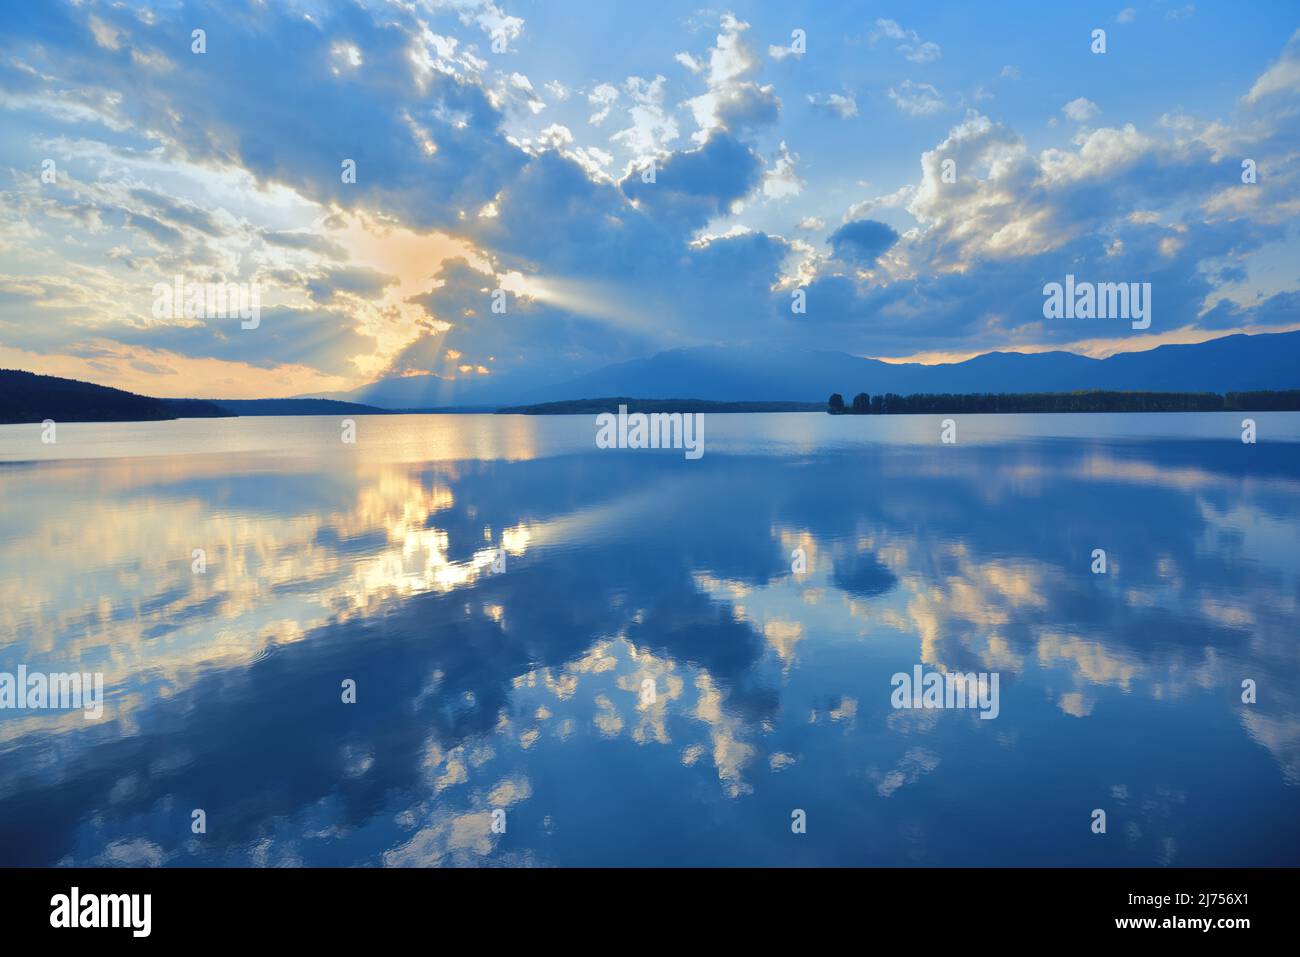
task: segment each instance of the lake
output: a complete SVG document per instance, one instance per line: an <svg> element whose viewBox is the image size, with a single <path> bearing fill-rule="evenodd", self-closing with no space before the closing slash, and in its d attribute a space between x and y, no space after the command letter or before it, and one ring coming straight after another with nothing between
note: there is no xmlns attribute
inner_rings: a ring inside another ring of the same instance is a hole
<svg viewBox="0 0 1300 957"><path fill-rule="evenodd" d="M940 416L705 415L704 456L688 461L679 450L596 449L594 416L356 416L356 444L344 444L338 418L252 418L58 426L55 444L42 444L40 425L0 427L0 672L103 674L102 712L17 706L0 709L0 865L1294 865L1300 862L1300 414L1256 412L1258 442L1241 442L1240 414L957 416L956 444L940 443ZM997 708L899 706L894 675L996 675Z"/></svg>

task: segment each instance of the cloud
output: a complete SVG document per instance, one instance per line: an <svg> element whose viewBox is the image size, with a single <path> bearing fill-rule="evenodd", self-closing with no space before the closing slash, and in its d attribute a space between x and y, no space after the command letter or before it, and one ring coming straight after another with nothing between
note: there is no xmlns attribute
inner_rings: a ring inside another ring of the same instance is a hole
<svg viewBox="0 0 1300 957"><path fill-rule="evenodd" d="M881 255L898 241L899 235L893 228L882 222L871 220L861 220L845 224L831 234L828 240L836 257L847 262L864 266L874 265Z"/></svg>
<svg viewBox="0 0 1300 957"><path fill-rule="evenodd" d="M111 51L117 51L120 47L120 36L118 30L101 20L98 16L91 14L88 19L89 26L95 41L99 46Z"/></svg>
<svg viewBox="0 0 1300 957"><path fill-rule="evenodd" d="M492 291L498 287L499 278L480 272L461 259L444 263L438 275L439 286L416 300L434 317L451 325L447 330L432 329L408 345L394 359L385 374L391 376L409 372L434 372L443 380L430 386L438 392L429 401L460 401L476 388L521 389L570 378L598 363L633 357L645 344L642 337L559 305L525 294L507 294L505 315L492 312Z"/></svg>
<svg viewBox="0 0 1300 957"><path fill-rule="evenodd" d="M1116 15L1115 19L1117 23L1125 24L1133 22L1136 18L1136 12L1134 8L1129 7L1123 9Z"/></svg>
<svg viewBox="0 0 1300 957"><path fill-rule="evenodd" d="M1255 82L1246 96L1245 101L1250 104L1255 104L1265 99L1281 93L1294 93L1300 86L1300 30L1296 30L1289 39L1279 59L1264 72Z"/></svg>
<svg viewBox="0 0 1300 957"><path fill-rule="evenodd" d="M60 346L60 354L92 360L98 357L152 356L162 366L172 365L175 360L215 360L231 364L230 374L237 374L235 367L262 369L310 369L321 375L352 377L358 373L352 358L375 350L375 341L354 326L345 310L328 307L295 308L263 305L257 329L242 329L239 317L170 321L145 320L119 325L112 330L112 342L96 337L93 330L79 329L80 335ZM25 345L35 345L30 337L25 337Z"/></svg>
<svg viewBox="0 0 1300 957"><path fill-rule="evenodd" d="M160 218L178 227L189 227L212 237L222 236L227 232L212 214L194 205L146 188L131 189L130 196L144 204Z"/></svg>
<svg viewBox="0 0 1300 957"><path fill-rule="evenodd" d="M889 97L902 112L915 116L933 115L945 109L946 105L940 93L933 85L906 80L896 89L891 87L888 92Z"/></svg>
<svg viewBox="0 0 1300 957"><path fill-rule="evenodd" d="M720 23L721 29L706 59L700 59L689 53L681 53L675 58L691 72L704 78L707 86L706 92L687 101L684 105L689 108L699 129L691 137L698 143L704 142L714 130L721 129L737 133L773 123L778 117L781 105L772 85L759 85L752 77L761 68L761 61L743 39L742 34L749 29L749 24L738 20L730 14L723 14Z"/></svg>
<svg viewBox="0 0 1300 957"><path fill-rule="evenodd" d="M1211 146L1187 130L1175 141L1140 132L1130 125L1081 133L1072 148L1031 152L1017 133L973 112L935 148L923 154L921 182L898 193L919 225L891 243L881 223L868 234L865 259L875 254L878 268L869 284L835 271L833 263L823 263L807 289L808 321L819 342L847 345L932 338L954 352L962 342L974 353L991 341L1037 343L1126 334L1043 322L1041 313L1043 283L1064 274L1065 266L1076 275L1123 276L1152 283L1156 302L1155 327L1163 334L1190 325L1226 330L1283 323L1293 296L1275 296L1247 304L1209 299L1219 278L1232 274L1204 270L1204 264L1231 262L1285 238L1283 223L1195 215L1195 202L1221 189L1227 162L1215 162ZM959 173L955 182L943 182L942 163L951 159ZM848 261L837 242L836 258ZM880 261L880 245L890 254Z"/></svg>
<svg viewBox="0 0 1300 957"><path fill-rule="evenodd" d="M1096 104L1081 96L1065 104L1060 111L1073 121L1083 123L1098 115L1100 111Z"/></svg>
<svg viewBox="0 0 1300 957"><path fill-rule="evenodd" d="M776 161L764 176L761 189L764 195L772 199L780 199L800 194L805 184L798 176L795 168L798 157L791 154L784 140L780 142Z"/></svg>
<svg viewBox="0 0 1300 957"><path fill-rule="evenodd" d="M188 55L184 68L157 77L119 56L90 56L77 47L76 8L48 7L38 17L47 81L8 69L3 77L5 89L68 88L113 90L113 113L173 153L218 166L238 165L263 181L289 183L312 198L349 208L363 203L398 211L407 220L429 226L453 224L464 207L476 208L492 196L520 155L500 132L501 116L484 87L466 81L472 73L449 74L441 56L452 48L399 12L376 21L358 7L324 8L310 19L271 4L253 18L230 18L221 24L225 43L210 43L206 55ZM153 25L132 22L132 43L166 43L174 28L206 15L183 7L158 11ZM365 68L339 78L329 68L338 36L346 35L363 56ZM357 161L356 183L342 183L339 170L344 159ZM490 4L457 7L470 17L492 16ZM275 89L293 89L293 97L265 95ZM347 122L321 123L326 116L347 117ZM426 140L414 134L417 128L432 132Z"/></svg>
<svg viewBox="0 0 1300 957"><path fill-rule="evenodd" d="M601 125L608 117L613 106L617 102L619 95L618 89L609 83L601 83L587 94L588 103L597 108L595 113L590 116L589 121L592 125Z"/></svg>
<svg viewBox="0 0 1300 957"><path fill-rule="evenodd" d="M664 110L664 87L666 80L663 76L656 76L653 81L647 81L639 77L629 77L625 83L625 89L634 105L627 111L632 125L610 136L610 141L624 146L635 158L657 156L666 152L668 145L679 137L676 120Z"/></svg>
<svg viewBox="0 0 1300 957"><path fill-rule="evenodd" d="M859 115L856 100L852 94L832 94L809 94L807 100L815 110L846 119Z"/></svg>
<svg viewBox="0 0 1300 957"><path fill-rule="evenodd" d="M516 40L522 35L525 22L521 18L506 14L491 0L430 0L432 7L451 10L457 13L462 23L476 25L493 40L500 40L508 43Z"/></svg>
<svg viewBox="0 0 1300 957"><path fill-rule="evenodd" d="M896 21L889 19L878 19L874 22L876 28L871 35L870 39L873 44L878 40L884 38L898 42L896 48L910 62L921 64L933 62L942 56L942 51L938 44L922 40L916 31L902 28Z"/></svg>
<svg viewBox="0 0 1300 957"><path fill-rule="evenodd" d="M650 184L635 170L618 183L592 180L567 149L540 150L494 200L498 215L472 223L475 243L494 250L495 264L490 273L463 265L443 269L437 289L417 299L431 321L427 332L405 348L390 368L390 374L423 369L458 377L436 386L443 399L468 396L489 384L497 393L514 395L536 383L571 377L593 366L715 337L744 336L774 308L771 291L792 248L784 240L745 230L710 236L700 231L751 193L779 199L802 187L789 146L778 146L776 161L766 166L753 148L718 130L702 145L663 157ZM489 313L489 290L512 283L507 272L522 268L507 318ZM459 364L481 364L491 369L490 377L459 375ZM433 364L447 347L461 353L455 369Z"/></svg>
<svg viewBox="0 0 1300 957"><path fill-rule="evenodd" d="M537 96L530 80L526 75L516 72L510 74L506 83L494 91L497 104L504 102L520 104L532 113L537 114L546 108L546 103Z"/></svg>
<svg viewBox="0 0 1300 957"><path fill-rule="evenodd" d="M323 257L335 259L346 259L347 252L338 244L314 232L302 231L282 231L268 230L261 234L264 241L273 246L293 250L309 251Z"/></svg>
<svg viewBox="0 0 1300 957"><path fill-rule="evenodd" d="M674 153L660 166L654 184L643 183L640 175L630 174L621 184L624 193L657 219L685 232L704 226L709 220L726 212L734 202L745 196L760 183L762 163L752 149L726 133L717 133L701 146L691 151Z"/></svg>
<svg viewBox="0 0 1300 957"><path fill-rule="evenodd" d="M375 299L381 296L386 287L396 285L400 280L395 276L389 275L367 267L352 266L332 269L307 281L306 288L317 302L328 303L344 295L354 296L365 299Z"/></svg>

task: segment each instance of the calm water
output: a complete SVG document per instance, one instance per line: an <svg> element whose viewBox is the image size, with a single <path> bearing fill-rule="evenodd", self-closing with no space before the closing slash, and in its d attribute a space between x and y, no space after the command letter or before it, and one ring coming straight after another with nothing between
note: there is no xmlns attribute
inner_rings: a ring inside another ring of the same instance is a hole
<svg viewBox="0 0 1300 957"><path fill-rule="evenodd" d="M59 426L57 445L41 445L39 426L0 426L0 670L103 672L106 704L99 721L71 711L0 710L0 864L297 865L1300 864L1300 415L1258 413L1260 443L1242 445L1237 415L1148 416L959 416L959 444L940 446L938 417L706 416L704 458L687 462L679 451L597 451L593 417L358 417L358 444L342 445L337 419L289 418ZM1000 675L1000 711L893 709L890 676L920 666ZM1090 573L1094 547L1107 550L1107 575ZM191 833L193 809L205 810L207 833ZM1091 833L1096 808L1107 811L1107 834ZM806 834L791 833L793 810L806 812ZM1242 703L1242 680L1256 682L1257 702ZM809 568L792 574L792 552L802 548ZM341 701L344 680L356 681L356 704ZM197 548L206 551L206 572L191 570Z"/></svg>

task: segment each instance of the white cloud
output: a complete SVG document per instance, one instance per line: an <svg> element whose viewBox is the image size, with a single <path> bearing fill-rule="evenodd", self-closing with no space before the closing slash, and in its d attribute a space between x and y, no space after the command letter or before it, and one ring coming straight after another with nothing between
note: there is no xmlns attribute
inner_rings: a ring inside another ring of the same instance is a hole
<svg viewBox="0 0 1300 957"><path fill-rule="evenodd" d="M705 67L701 62L688 52L678 52L673 59L694 74L698 74L702 73Z"/></svg>
<svg viewBox="0 0 1300 957"><path fill-rule="evenodd" d="M923 40L916 31L904 28L894 20L881 18L876 20L876 28L870 37L872 44L882 38L899 41L895 49L911 62L922 64L933 62L942 56L942 51L938 44Z"/></svg>
<svg viewBox="0 0 1300 957"><path fill-rule="evenodd" d="M553 124L540 131L538 138L540 143L550 148L559 148L574 142L574 137L572 133L567 127L560 124Z"/></svg>
<svg viewBox="0 0 1300 957"><path fill-rule="evenodd" d="M889 97L901 111L915 116L932 115L946 108L946 104L938 90L931 84L914 82L906 79L898 89L890 88L888 92Z"/></svg>
<svg viewBox="0 0 1300 957"><path fill-rule="evenodd" d="M810 94L807 98L809 103L818 110L828 112L842 118L850 118L859 115L856 101L852 94L843 95L833 93L831 94Z"/></svg>
<svg viewBox="0 0 1300 957"><path fill-rule="evenodd" d="M1071 152L1054 149L1043 150L1039 158L1042 182L1047 185L1073 182L1112 175L1131 165L1140 157L1151 154L1159 149L1160 143L1152 136L1139 132L1133 124L1126 124L1122 129L1108 128L1095 130L1076 140L1077 151Z"/></svg>
<svg viewBox="0 0 1300 957"><path fill-rule="evenodd" d="M767 172L763 179L762 190L765 196L772 199L780 199L801 193L805 182L798 177L795 167L798 157L790 153L786 144L783 140L779 145L777 159L775 163Z"/></svg>
<svg viewBox="0 0 1300 957"><path fill-rule="evenodd" d="M527 76L514 71L509 78L509 82L513 99L520 101L534 114L540 113L547 105L536 95L531 82Z"/></svg>
<svg viewBox="0 0 1300 957"><path fill-rule="evenodd" d="M926 41L918 45L914 48L905 44L898 48L909 61L920 64L932 62L942 56L940 46L932 42Z"/></svg>
<svg viewBox="0 0 1300 957"><path fill-rule="evenodd" d="M1130 7L1122 10L1116 15L1115 19L1117 23L1125 24L1133 22L1136 16L1136 12L1134 8Z"/></svg>
<svg viewBox="0 0 1300 957"><path fill-rule="evenodd" d="M1073 121L1082 123L1088 121L1100 113L1099 109L1096 104L1083 97L1079 97L1067 103L1061 108L1066 117Z"/></svg>
<svg viewBox="0 0 1300 957"><path fill-rule="evenodd" d="M111 51L117 51L120 47L120 39L119 30L92 14L89 18L89 24L94 39L97 45Z"/></svg>
<svg viewBox="0 0 1300 957"><path fill-rule="evenodd" d="M906 209L917 193L917 187L913 184L905 184L892 193L870 199L852 205L844 215L844 221L848 222L868 218L878 210L885 209Z"/></svg>
<svg viewBox="0 0 1300 957"><path fill-rule="evenodd" d="M632 125L611 135L610 140L625 147L637 158L658 155L667 151L667 144L678 138L678 129L676 120L666 113L663 106L666 78L659 74L652 82L636 76L627 78L623 88L635 104L627 111Z"/></svg>
<svg viewBox="0 0 1300 957"><path fill-rule="evenodd" d="M1255 104L1260 100L1276 93L1294 91L1300 88L1300 30L1297 30L1291 37L1284 49L1281 57L1258 78L1245 98L1246 103Z"/></svg>
<svg viewBox="0 0 1300 957"><path fill-rule="evenodd" d="M491 0L433 0L433 5L438 8L454 10L463 24L476 24L494 40L503 40L508 43L517 39L523 33L524 19L508 15Z"/></svg>
<svg viewBox="0 0 1300 957"><path fill-rule="evenodd" d="M738 20L729 13L722 16L721 23L722 31L717 36L715 45L709 56L709 83L711 88L717 88L736 80L753 71L758 65L757 59L750 48L742 41L741 34L749 28L749 24Z"/></svg>
<svg viewBox="0 0 1300 957"><path fill-rule="evenodd" d="M331 47L330 51L332 64L331 71L335 76L354 70L362 65L364 60L360 50L355 44L344 42L336 42Z"/></svg>
<svg viewBox="0 0 1300 957"><path fill-rule="evenodd" d="M417 43L411 48L410 57L414 67L417 86L423 91L429 84L435 72L452 77L462 82L473 82L487 66L487 62L467 51L459 51L459 42L456 38L433 33L426 27L421 30Z"/></svg>
<svg viewBox="0 0 1300 957"><path fill-rule="evenodd" d="M608 117L612 107L619 97L619 90L610 83L602 83L595 87L587 96L589 104L597 108L597 111L590 116L589 123L593 125L601 125Z"/></svg>
<svg viewBox="0 0 1300 957"><path fill-rule="evenodd" d="M593 180L606 181L613 181L608 172L608 168L613 162L614 158L612 154L604 150L594 147L580 147L567 152L587 173Z"/></svg>
<svg viewBox="0 0 1300 957"><path fill-rule="evenodd" d="M724 14L721 20L721 32L717 34L714 45L705 59L686 53L678 53L675 59L693 73L705 77L707 92L685 102L699 128L691 137L696 143L704 143L713 130L719 128L736 129L775 121L781 105L772 85L759 85L750 77L761 67L761 61L742 39L742 34L750 25L729 14Z"/></svg>

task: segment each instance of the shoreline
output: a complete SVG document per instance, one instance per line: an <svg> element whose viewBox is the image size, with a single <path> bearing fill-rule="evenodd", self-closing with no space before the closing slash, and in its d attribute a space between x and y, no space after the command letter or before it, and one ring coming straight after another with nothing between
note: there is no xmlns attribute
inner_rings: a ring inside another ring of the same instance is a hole
<svg viewBox="0 0 1300 957"><path fill-rule="evenodd" d="M1298 413L1300 409L1239 408L1225 409L1166 409L1162 410L1118 409L1039 410L1031 411L1009 410L937 410L870 413L828 412L823 409L761 409L748 410L684 407L671 410L652 410L665 414L694 412L721 415L748 415L753 414L776 415L792 414L855 418L898 418L932 416L965 416L1130 415L1160 416L1221 414ZM358 418L425 415L448 416L494 416L513 415L531 417L586 417L602 413L595 411L526 412L499 410L377 410L372 412L264 413L240 416L180 416L162 419L58 419L56 424L113 424L124 425L217 420L226 421L242 419L253 420L272 418L327 418L339 415ZM41 426L44 420L0 422L0 428L19 426ZM616 414L616 409L606 410ZM637 410L629 408L629 414Z"/></svg>

